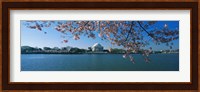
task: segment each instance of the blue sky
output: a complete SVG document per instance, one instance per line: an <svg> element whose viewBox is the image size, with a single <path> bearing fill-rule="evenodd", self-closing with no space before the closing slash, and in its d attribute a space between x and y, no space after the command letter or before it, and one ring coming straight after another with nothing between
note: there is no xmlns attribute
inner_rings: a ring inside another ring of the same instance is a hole
<svg viewBox="0 0 200 92"><path fill-rule="evenodd" d="M82 48L86 49L96 43L99 43L104 46L105 49L112 48L121 48L123 47L119 47L111 45L110 42L103 40L101 40L101 37L100 39L96 33L96 39L89 38L82 36L81 36L79 40L75 40L72 38L70 38L68 43L62 43L63 39L64 40L61 36L65 36L62 33L55 30L54 27L43 28L43 31L41 31L33 29L28 28L24 25L24 21L21 21L21 26L20 30L21 34L21 46L27 46L43 48L44 47L63 47L70 46L75 47ZM179 30L179 21L158 21L154 26L163 27L166 23L170 29L174 29L178 28ZM165 45L167 44L155 45L154 43L150 42L150 46L154 49L152 50L159 50L168 49L170 48ZM178 49L179 47L179 40L177 40L173 41L174 45L173 44L173 49ZM47 34L43 33L46 32L47 32Z"/></svg>

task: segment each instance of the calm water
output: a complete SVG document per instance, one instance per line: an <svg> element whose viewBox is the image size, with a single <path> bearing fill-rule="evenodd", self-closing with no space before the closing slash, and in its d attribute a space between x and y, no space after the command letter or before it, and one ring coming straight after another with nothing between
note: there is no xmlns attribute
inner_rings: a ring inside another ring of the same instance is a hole
<svg viewBox="0 0 200 92"><path fill-rule="evenodd" d="M146 63L143 59L142 55L136 54L133 55L135 59L136 63L134 64L133 64L127 59L122 58L122 54L22 54L21 57L21 70L24 71L178 71L179 69L179 55L177 54L154 54L150 55L151 63Z"/></svg>

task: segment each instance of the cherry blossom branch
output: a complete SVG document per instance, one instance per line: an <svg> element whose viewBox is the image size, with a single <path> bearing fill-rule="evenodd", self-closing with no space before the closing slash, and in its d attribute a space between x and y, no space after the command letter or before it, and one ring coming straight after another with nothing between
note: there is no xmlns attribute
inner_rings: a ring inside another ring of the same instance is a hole
<svg viewBox="0 0 200 92"><path fill-rule="evenodd" d="M156 40L156 38L151 34L143 27L139 21L137 21L137 22L142 29L151 37Z"/></svg>
<svg viewBox="0 0 200 92"><path fill-rule="evenodd" d="M83 25L85 26L90 22L88 21Z"/></svg>
<svg viewBox="0 0 200 92"><path fill-rule="evenodd" d="M130 33L131 33L131 31L133 26L133 22L132 20L131 27L125 40L126 42L128 38Z"/></svg>
<svg viewBox="0 0 200 92"><path fill-rule="evenodd" d="M99 32L100 30L100 20L99 22Z"/></svg>

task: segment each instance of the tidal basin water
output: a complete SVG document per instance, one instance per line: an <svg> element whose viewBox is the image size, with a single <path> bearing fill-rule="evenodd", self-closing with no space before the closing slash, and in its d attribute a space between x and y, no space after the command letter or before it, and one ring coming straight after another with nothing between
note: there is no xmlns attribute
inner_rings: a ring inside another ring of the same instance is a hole
<svg viewBox="0 0 200 92"><path fill-rule="evenodd" d="M21 57L21 71L179 71L179 54L154 54L150 55L151 62L149 63L145 63L143 56L139 54L132 54L135 59L135 64L134 64L128 60L130 59L124 59L121 54L22 54Z"/></svg>

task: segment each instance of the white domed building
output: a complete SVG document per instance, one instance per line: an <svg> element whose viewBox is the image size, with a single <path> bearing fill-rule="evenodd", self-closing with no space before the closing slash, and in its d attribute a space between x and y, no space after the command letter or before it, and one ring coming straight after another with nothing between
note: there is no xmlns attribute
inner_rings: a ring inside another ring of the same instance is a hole
<svg viewBox="0 0 200 92"><path fill-rule="evenodd" d="M93 52L103 52L103 46L101 44L97 43L95 43L91 48Z"/></svg>

